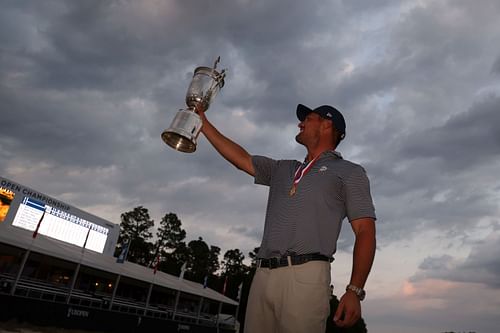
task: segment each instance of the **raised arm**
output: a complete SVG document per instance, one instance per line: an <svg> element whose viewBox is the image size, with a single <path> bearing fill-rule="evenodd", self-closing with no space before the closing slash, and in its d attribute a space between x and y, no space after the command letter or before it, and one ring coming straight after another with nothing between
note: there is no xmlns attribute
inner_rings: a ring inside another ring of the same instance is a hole
<svg viewBox="0 0 500 333"><path fill-rule="evenodd" d="M201 130L208 140L221 155L227 160L239 169L249 174L254 177L255 173L252 162L251 155L242 147L226 137L215 128L206 117L204 112L198 112L203 124Z"/></svg>

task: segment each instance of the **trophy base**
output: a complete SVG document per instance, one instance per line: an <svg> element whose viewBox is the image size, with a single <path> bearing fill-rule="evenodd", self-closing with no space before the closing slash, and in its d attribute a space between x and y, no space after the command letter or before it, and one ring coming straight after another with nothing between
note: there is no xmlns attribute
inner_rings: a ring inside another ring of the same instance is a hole
<svg viewBox="0 0 500 333"><path fill-rule="evenodd" d="M196 142L193 142L191 139L187 138L180 134L172 131L167 130L162 133L161 136L164 142L175 150L187 153L195 152L196 148Z"/></svg>
<svg viewBox="0 0 500 333"><path fill-rule="evenodd" d="M191 153L196 150L196 140L201 129L202 122L199 116L195 112L190 109L185 109L178 112L172 122L171 126L162 133L162 139L166 144L175 149L182 152Z"/></svg>

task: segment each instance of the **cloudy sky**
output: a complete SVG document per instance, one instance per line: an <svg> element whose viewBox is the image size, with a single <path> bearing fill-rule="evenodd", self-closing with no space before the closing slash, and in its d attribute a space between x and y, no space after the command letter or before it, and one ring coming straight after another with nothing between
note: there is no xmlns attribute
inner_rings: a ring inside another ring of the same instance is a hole
<svg viewBox="0 0 500 333"><path fill-rule="evenodd" d="M347 118L347 138L338 149L345 158L364 165L370 178L378 217L378 249L375 264L366 287L368 295L362 313L370 332L430 333L448 331L497 332L500 325L500 135L500 6L499 0L324 1L202 0L154 1L2 1L0 5L0 171L1 175L118 224L121 213L143 204L157 222L167 211L178 214L190 240L202 236L206 242L226 250L239 247L245 254L260 244L268 189L253 184L253 180L222 160L202 136L195 154L175 152L161 141L160 134L168 127L178 109L185 107L184 98L195 66L211 66L218 55L222 59L220 67L227 68L226 84L206 113L215 125L253 154L302 160L306 151L293 140L297 132L296 105L302 103L313 107L325 104L336 105ZM339 295L349 279L353 236L346 222L331 274Z"/></svg>

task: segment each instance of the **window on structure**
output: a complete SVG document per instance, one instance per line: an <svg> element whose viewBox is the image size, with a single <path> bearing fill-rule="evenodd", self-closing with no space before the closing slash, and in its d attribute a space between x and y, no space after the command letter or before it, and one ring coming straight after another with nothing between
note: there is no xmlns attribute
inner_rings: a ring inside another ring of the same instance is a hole
<svg viewBox="0 0 500 333"><path fill-rule="evenodd" d="M20 268L21 263L26 250L5 244L0 244L0 275L8 277L14 277L17 273Z"/></svg>
<svg viewBox="0 0 500 333"><path fill-rule="evenodd" d="M155 285L152 291L150 301L150 305L158 308L162 310L172 310L175 306L176 291L172 289L167 288L158 286Z"/></svg>
<svg viewBox="0 0 500 333"><path fill-rule="evenodd" d="M111 296L113 291L117 276L116 274L111 273L99 270L85 266L81 266L75 285L75 289L79 291L96 295Z"/></svg>
<svg viewBox="0 0 500 333"><path fill-rule="evenodd" d="M185 293L181 293L178 306L178 312L183 312L192 314L196 314L198 313L198 309L200 302L201 298L202 297L194 295Z"/></svg>
<svg viewBox="0 0 500 333"><path fill-rule="evenodd" d="M76 266L76 264L56 258L36 253L30 253L22 274L23 279L37 280L52 285L56 285L60 287L69 287L71 279L74 273Z"/></svg>
<svg viewBox="0 0 500 333"><path fill-rule="evenodd" d="M149 284L145 282L137 280L122 276L118 285L115 300L120 301L120 300L125 301L137 303L143 303L145 304L149 288Z"/></svg>

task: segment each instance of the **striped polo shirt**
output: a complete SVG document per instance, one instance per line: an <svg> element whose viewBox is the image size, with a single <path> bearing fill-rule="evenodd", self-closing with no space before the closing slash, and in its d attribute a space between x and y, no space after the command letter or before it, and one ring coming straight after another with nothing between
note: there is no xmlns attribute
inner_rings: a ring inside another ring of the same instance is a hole
<svg viewBox="0 0 500 333"><path fill-rule="evenodd" d="M371 198L369 181L365 171L360 165L344 160L338 152L332 151L325 151L316 161L299 182L296 193L292 196L290 195L295 173L302 163L295 160L276 160L262 156L252 156L252 160L255 171L255 183L270 186L266 213L264 233L258 256L260 258L280 257L284 255L318 253L331 257L336 251L336 245L342 222L346 216L349 221L368 217L376 219L374 206Z"/></svg>

